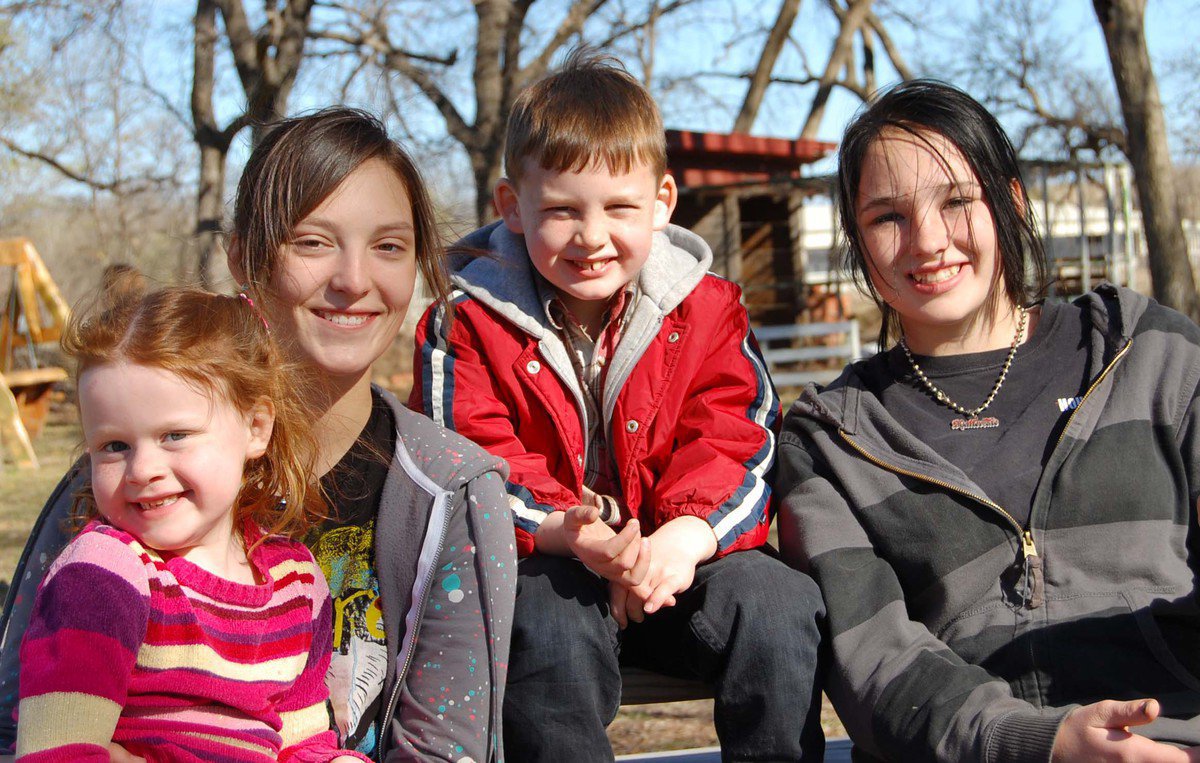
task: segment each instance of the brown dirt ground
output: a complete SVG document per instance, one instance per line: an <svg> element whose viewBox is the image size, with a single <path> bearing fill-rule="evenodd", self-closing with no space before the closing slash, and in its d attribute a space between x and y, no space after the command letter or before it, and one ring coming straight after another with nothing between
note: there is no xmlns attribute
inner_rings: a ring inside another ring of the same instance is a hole
<svg viewBox="0 0 1200 763"><path fill-rule="evenodd" d="M700 700L664 704L623 707L607 731L616 754L717 746L717 738L712 722L713 700ZM827 738L843 737L847 734L826 698L822 707L821 724Z"/></svg>

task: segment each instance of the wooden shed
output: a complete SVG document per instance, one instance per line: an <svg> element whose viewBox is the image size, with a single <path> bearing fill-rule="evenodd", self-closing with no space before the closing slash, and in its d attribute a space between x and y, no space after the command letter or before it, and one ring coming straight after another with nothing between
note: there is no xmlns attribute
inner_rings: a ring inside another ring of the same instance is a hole
<svg viewBox="0 0 1200 763"><path fill-rule="evenodd" d="M680 199L672 221L701 235L714 250L714 271L742 285L751 320L758 325L780 325L803 321L810 307L808 251L804 245L805 201L815 196L829 196L829 179L802 178L801 167L823 158L837 148L835 143L803 139L796 140L755 136L667 130L668 166L680 189Z"/></svg>

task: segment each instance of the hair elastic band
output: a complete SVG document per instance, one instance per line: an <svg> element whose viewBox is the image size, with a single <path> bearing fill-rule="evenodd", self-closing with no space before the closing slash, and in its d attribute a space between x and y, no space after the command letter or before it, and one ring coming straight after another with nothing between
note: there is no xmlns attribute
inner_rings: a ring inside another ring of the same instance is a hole
<svg viewBox="0 0 1200 763"><path fill-rule="evenodd" d="M253 299L244 291L239 291L238 296L248 304L250 308L258 317L261 321L265 329L269 332L269 325L263 313L255 304Z"/></svg>

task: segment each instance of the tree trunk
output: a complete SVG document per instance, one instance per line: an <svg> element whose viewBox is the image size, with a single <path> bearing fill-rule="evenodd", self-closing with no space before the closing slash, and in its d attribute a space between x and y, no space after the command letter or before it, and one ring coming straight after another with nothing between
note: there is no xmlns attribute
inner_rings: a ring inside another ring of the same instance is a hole
<svg viewBox="0 0 1200 763"><path fill-rule="evenodd" d="M473 149L471 159L475 186L476 200L475 208L477 225L482 226L495 219L497 215L493 206L493 190L501 175L502 167L502 149L494 147L490 149Z"/></svg>
<svg viewBox="0 0 1200 763"><path fill-rule="evenodd" d="M765 43L741 108L733 126L733 132L749 133L759 110L776 62L800 9L801 0L783 0L777 17Z"/></svg>
<svg viewBox="0 0 1200 763"><path fill-rule="evenodd" d="M511 0L480 0L474 3L476 16L475 61L473 75L476 114L473 127L473 142L464 145L470 155L476 189L476 224L482 226L495 217L492 206L492 191L501 173L503 136L506 126L508 100L516 95L509 92L514 85L519 63L507 46L512 42L506 35L512 25L512 15L520 11Z"/></svg>
<svg viewBox="0 0 1200 763"><path fill-rule="evenodd" d="M816 138L833 86L837 81L839 72L850 62L854 51L854 38L866 20L871 9L872 0L849 0L848 7L841 18L839 32L825 70L820 79L809 114L800 133L800 138L811 139Z"/></svg>
<svg viewBox="0 0 1200 763"><path fill-rule="evenodd" d="M211 271L213 260L219 257L220 247L219 236L223 195L224 163L227 147L216 125L213 104L214 76L217 35L216 21L217 7L213 0L198 0L194 24L193 77L191 96L191 110L193 122L193 136L199 150L199 178L197 193L196 220L193 238L196 268L194 278L205 290L213 287Z"/></svg>
<svg viewBox="0 0 1200 763"><path fill-rule="evenodd" d="M196 224L194 239L196 250L196 278L203 288L211 290L214 286L212 270L224 251L221 239L223 212L223 195L227 150L221 146L200 144L200 175L197 193Z"/></svg>
<svg viewBox="0 0 1200 763"><path fill-rule="evenodd" d="M1153 296L1160 302L1181 312L1200 321L1200 304L1177 204L1174 180L1160 95L1150 61L1144 33L1145 0L1094 0L1095 12L1103 30L1126 126L1128 153L1137 187L1148 250Z"/></svg>

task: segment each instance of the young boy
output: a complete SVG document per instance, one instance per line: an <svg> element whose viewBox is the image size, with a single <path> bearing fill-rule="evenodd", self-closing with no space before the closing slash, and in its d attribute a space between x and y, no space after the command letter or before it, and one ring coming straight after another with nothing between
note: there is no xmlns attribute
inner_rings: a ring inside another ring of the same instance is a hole
<svg viewBox="0 0 1200 763"><path fill-rule="evenodd" d="M822 602L813 581L758 549L766 540L779 405L752 335L737 285L708 274L712 253L698 236L669 225L677 188L666 171L665 139L657 106L641 85L613 60L577 51L559 71L521 94L509 120L505 151L506 172L494 193L502 220L467 237L450 263L456 291L450 315L432 308L417 328L416 380L410 405L506 459L519 556L517 597L504 717L505 753L513 762L613 760L605 730L621 702L620 662L708 682L716 690L715 725L727 760L821 760L823 748L815 674Z"/></svg>

